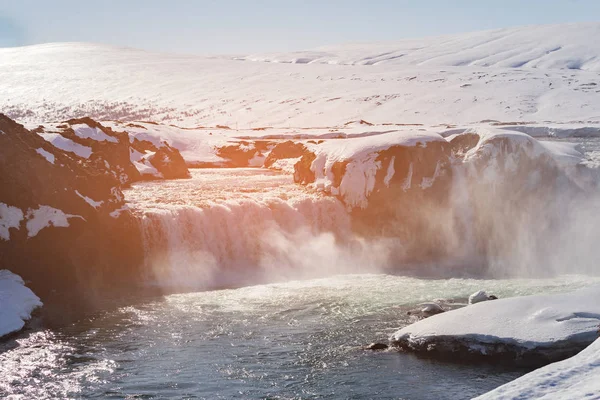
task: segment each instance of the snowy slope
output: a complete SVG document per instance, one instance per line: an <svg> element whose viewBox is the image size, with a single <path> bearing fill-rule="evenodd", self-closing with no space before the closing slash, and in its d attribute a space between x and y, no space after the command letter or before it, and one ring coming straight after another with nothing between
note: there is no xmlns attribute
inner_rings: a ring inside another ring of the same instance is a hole
<svg viewBox="0 0 600 400"><path fill-rule="evenodd" d="M598 36L600 24L591 23L520 28L379 44L343 46L308 53L239 57L181 56L82 43L65 43L0 49L0 110L21 122L42 122L59 121L74 117L89 116L99 120L150 121L175 124L186 127L205 127L228 126L232 129L342 127L348 122L363 119L376 125L405 123L440 124L468 124L488 120L548 123L576 122L598 124L600 120L600 104L597 100L600 90L599 64L600 48L598 42L590 39ZM301 58L311 64L255 62L249 60L293 61L292 57Z"/></svg>
<svg viewBox="0 0 600 400"><path fill-rule="evenodd" d="M516 380L502 386L477 398L481 400L488 399L498 400L519 399L552 399L556 400L589 399L600 399L600 339L597 339L594 343L572 358L543 367Z"/></svg>
<svg viewBox="0 0 600 400"><path fill-rule="evenodd" d="M256 54L240 58L246 60L286 63L305 63L355 65L434 66L438 67L465 66L555 69L568 69L600 71L600 42L590 39L600 35L600 23L574 23L572 24L528 26L470 33L402 40L386 43L362 44L323 47L310 51L285 53Z"/></svg>

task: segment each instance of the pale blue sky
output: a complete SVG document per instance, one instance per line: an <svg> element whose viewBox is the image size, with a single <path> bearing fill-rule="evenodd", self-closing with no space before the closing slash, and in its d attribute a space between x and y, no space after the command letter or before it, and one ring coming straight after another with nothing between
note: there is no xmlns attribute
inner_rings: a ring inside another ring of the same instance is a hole
<svg viewBox="0 0 600 400"><path fill-rule="evenodd" d="M600 0L318 0L76 0L0 0L0 47L62 41L81 41L105 43L153 50L205 54L210 53L246 53L266 51L287 51L307 49L321 45L387 40L489 29L521 25L589 21L600 21Z"/></svg>

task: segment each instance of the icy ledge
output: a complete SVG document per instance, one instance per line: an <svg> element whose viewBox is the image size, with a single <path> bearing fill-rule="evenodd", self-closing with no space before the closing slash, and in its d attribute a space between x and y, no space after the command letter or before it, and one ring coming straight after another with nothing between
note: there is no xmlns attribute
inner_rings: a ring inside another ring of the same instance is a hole
<svg viewBox="0 0 600 400"><path fill-rule="evenodd" d="M28 288L24 284L23 280L18 276L7 270L0 270L0 337L21 330L24 326L26 320L30 319L32 313L35 308L43 306L41 300Z"/></svg>
<svg viewBox="0 0 600 400"><path fill-rule="evenodd" d="M431 317L399 330L392 336L391 341L393 345L405 350L442 358L451 357L455 360L486 358L526 365L542 365L561 360L576 354L596 339L600 317L600 286L594 286L570 293L554 295L540 295L510 298L479 303Z"/></svg>
<svg viewBox="0 0 600 400"><path fill-rule="evenodd" d="M496 400L511 399L563 399L567 400L576 399L600 399L600 339L597 339L593 344L572 358L546 366L523 376L477 398L479 400L492 399Z"/></svg>

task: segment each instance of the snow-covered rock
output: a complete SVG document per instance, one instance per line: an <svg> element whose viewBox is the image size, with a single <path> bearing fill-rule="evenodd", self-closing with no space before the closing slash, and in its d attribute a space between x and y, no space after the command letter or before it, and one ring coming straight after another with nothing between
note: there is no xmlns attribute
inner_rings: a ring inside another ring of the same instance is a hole
<svg viewBox="0 0 600 400"><path fill-rule="evenodd" d="M125 202L121 191L122 182L106 164L106 157L115 162L110 148L103 149L90 145L93 151L89 158L80 157L70 151L60 149L40 136L0 114L0 128L4 133L0 138L0 187L4 188L0 193L0 268L9 269L28 281L35 292L43 298L53 290L82 291L132 272L137 266L142 253L137 220L129 211L124 211ZM80 135L97 137L79 138L68 125L58 131L70 131L69 141L86 140L117 147L121 141L97 140L101 131L108 136L114 137L97 126L92 127L100 131ZM129 162L127 134L121 134L125 139L125 158ZM77 129L92 129L89 122Z"/></svg>
<svg viewBox="0 0 600 400"><path fill-rule="evenodd" d="M489 300L489 298L486 292L482 290L480 290L470 295L468 299L468 304L474 304Z"/></svg>
<svg viewBox="0 0 600 400"><path fill-rule="evenodd" d="M0 270L0 337L21 330L24 326L26 321L31 318L31 313L37 308L42 306L40 299L28 288L24 284L23 280L19 276L14 274L7 270Z"/></svg>
<svg viewBox="0 0 600 400"><path fill-rule="evenodd" d="M88 118L72 119L60 124L47 124L36 127L34 131L56 147L94 164L96 169L103 169L122 184L127 184L141 180L156 179L172 179L189 177L189 172L179 151L163 141L159 140L147 141L141 140L118 129L119 124L113 123L106 126Z"/></svg>
<svg viewBox="0 0 600 400"><path fill-rule="evenodd" d="M536 370L485 394L476 399L481 400L494 400L527 399L531 400L542 399L567 400L580 399L600 399L600 339L597 339L588 347L576 355L566 360L554 363Z"/></svg>
<svg viewBox="0 0 600 400"><path fill-rule="evenodd" d="M597 338L598 325L600 321L600 287L595 286L564 294L540 295L510 298L483 302L434 316L401 329L391 337L391 342L396 346L406 350L441 357L452 357L456 359L464 359L485 357L525 364L542 364L566 358L578 352Z"/></svg>

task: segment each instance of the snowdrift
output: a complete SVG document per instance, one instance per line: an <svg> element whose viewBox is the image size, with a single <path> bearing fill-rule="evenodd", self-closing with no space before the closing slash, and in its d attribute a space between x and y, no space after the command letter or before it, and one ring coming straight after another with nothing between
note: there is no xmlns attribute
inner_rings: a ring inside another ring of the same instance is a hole
<svg viewBox="0 0 600 400"><path fill-rule="evenodd" d="M24 284L23 280L19 276L14 274L7 270L0 270L0 337L19 331L24 327L26 321L31 318L31 313L37 308L42 306L40 299L28 288Z"/></svg>
<svg viewBox="0 0 600 400"><path fill-rule="evenodd" d="M481 400L489 399L500 400L521 398L532 399L539 399L548 398L566 400L583 398L592 399L598 398L600 391L600 382L598 375L600 367L600 338L578 354L569 359L546 366L528 374L516 380L502 386L477 398Z"/></svg>
<svg viewBox="0 0 600 400"><path fill-rule="evenodd" d="M532 365L545 364L574 355L596 339L600 317L600 287L595 286L564 294L539 295L511 298L482 302L425 319L397 331L390 339L393 345L406 350L439 357L451 357L455 360L466 360L480 358L486 358Z"/></svg>

